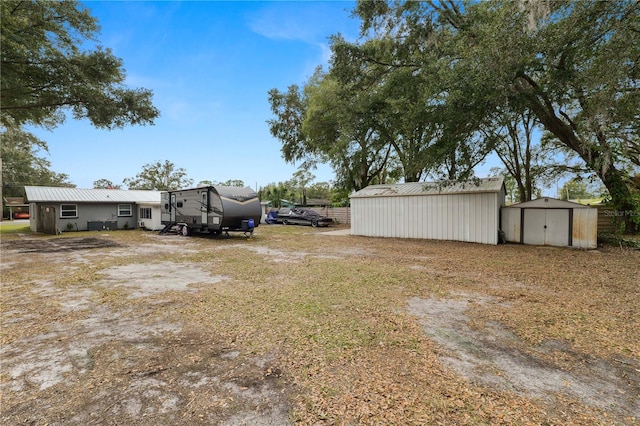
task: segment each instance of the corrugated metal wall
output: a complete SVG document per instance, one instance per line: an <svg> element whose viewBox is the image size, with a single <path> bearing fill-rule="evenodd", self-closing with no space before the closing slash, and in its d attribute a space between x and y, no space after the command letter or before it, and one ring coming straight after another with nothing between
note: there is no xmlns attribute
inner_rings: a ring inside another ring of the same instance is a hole
<svg viewBox="0 0 640 426"><path fill-rule="evenodd" d="M598 217L598 211L594 208L572 208L572 233L571 246L577 248L592 249L597 247ZM502 209L502 229L505 233L506 239L509 242L521 243L522 209L517 207L506 207ZM537 208L523 210L542 211L544 209ZM566 209L549 209L552 211ZM558 245L560 244L546 243L552 245ZM539 232L544 232L541 228ZM525 244L527 242L525 237Z"/></svg>
<svg viewBox="0 0 640 426"><path fill-rule="evenodd" d="M502 208L501 215L501 228L505 233L506 241L511 242L521 243L521 209L517 208L510 208L506 207Z"/></svg>
<svg viewBox="0 0 640 426"><path fill-rule="evenodd" d="M593 249L597 248L598 218L598 210L594 208L592 209L573 209L573 216L572 241L572 246L578 248Z"/></svg>
<svg viewBox="0 0 640 426"><path fill-rule="evenodd" d="M413 196L385 196L351 199L351 234L356 235L380 237L414 238L463 241L490 244L497 244L500 201L497 193L478 193L474 194L452 194Z"/></svg>

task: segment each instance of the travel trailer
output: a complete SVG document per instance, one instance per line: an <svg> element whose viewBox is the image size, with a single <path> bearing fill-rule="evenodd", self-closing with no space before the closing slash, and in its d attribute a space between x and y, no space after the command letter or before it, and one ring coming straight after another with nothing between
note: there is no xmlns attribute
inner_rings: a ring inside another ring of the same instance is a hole
<svg viewBox="0 0 640 426"><path fill-rule="evenodd" d="M165 233L172 229L186 236L194 232L219 234L233 231L242 232L248 235L253 233L254 228L259 225L262 211L257 193L250 188L213 185L172 191L165 191L161 193L161 221L165 226L161 233Z"/></svg>

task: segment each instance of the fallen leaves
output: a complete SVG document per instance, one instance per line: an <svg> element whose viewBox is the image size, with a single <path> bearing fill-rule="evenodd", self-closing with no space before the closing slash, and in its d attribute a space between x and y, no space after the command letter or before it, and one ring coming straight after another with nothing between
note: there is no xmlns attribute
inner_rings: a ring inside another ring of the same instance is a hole
<svg viewBox="0 0 640 426"><path fill-rule="evenodd" d="M277 394L290 403L290 419L301 424L592 424L629 421L612 411L595 410L561 394L549 396L554 403L470 382L444 366L440 358L448 353L425 334L417 319L405 313L410 298L442 298L474 293L483 303L468 297L469 326L478 332L494 322L514 334L531 353L570 371L586 360L611 360L633 375L640 357L640 287L638 283L639 252L611 250L592 252L510 245L502 246L410 240L318 236L304 227L259 227L252 240L166 237L131 231L108 236L119 246L105 247L88 266L81 253L38 253L30 260L11 255L12 265L3 269L3 340L14 343L27 336L46 336L51 326L72 330L96 306L135 321L143 331L155 322L165 321L181 325L182 329L151 340L149 345L116 340L92 349L94 363L88 377L72 371L78 386L58 387L61 409L50 408L49 421L63 415L63 408L78 409L92 403L126 420L126 401L116 394L127 390L132 380L161 380L165 385L149 389L162 395L165 407L140 399L138 424L150 424L162 418L160 411L175 403L176 418L203 424L212 419L210 412L219 420L246 409L268 410L260 392L265 383L274 384ZM156 269L166 260L199 265L205 271L230 278L198 287L197 293L172 291L134 300L127 298L126 287L115 289L98 285L102 270L116 263ZM83 309L65 314L60 297L87 289L94 292ZM74 335L54 335L52 344L70 345ZM39 279L58 292L39 294ZM171 249L159 255L153 250L161 244ZM103 403L95 397L106 389ZM170 398L173 391L181 396L177 400ZM11 379L5 375L2 379L5 386ZM28 402L35 394L23 396Z"/></svg>

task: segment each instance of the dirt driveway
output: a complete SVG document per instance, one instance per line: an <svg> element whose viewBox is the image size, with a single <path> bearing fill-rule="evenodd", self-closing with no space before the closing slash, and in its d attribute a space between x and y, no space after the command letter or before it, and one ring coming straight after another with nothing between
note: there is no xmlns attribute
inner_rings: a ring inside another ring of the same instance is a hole
<svg viewBox="0 0 640 426"><path fill-rule="evenodd" d="M251 425L318 424L640 424L640 252L610 248L592 251L516 246L487 246L459 243L376 239L337 235L302 227L260 226L253 239L162 236L149 232L71 233L59 237L13 236L2 239L2 342L1 355L2 424L125 424L129 425L192 424Z"/></svg>

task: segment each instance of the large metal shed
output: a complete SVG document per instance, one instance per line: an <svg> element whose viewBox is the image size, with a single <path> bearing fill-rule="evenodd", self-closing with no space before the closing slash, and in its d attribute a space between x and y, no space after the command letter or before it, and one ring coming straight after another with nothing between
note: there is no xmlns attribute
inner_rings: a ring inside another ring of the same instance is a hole
<svg viewBox="0 0 640 426"><path fill-rule="evenodd" d="M598 213L596 208L562 200L547 197L502 208L502 220L501 226L508 242L512 242L535 245L566 246L580 248L597 248L597 229Z"/></svg>
<svg viewBox="0 0 640 426"><path fill-rule="evenodd" d="M447 240L492 244L498 244L500 208L504 205L505 189L502 176L465 182L422 182L398 184L371 185L351 195L351 234L366 236Z"/></svg>

